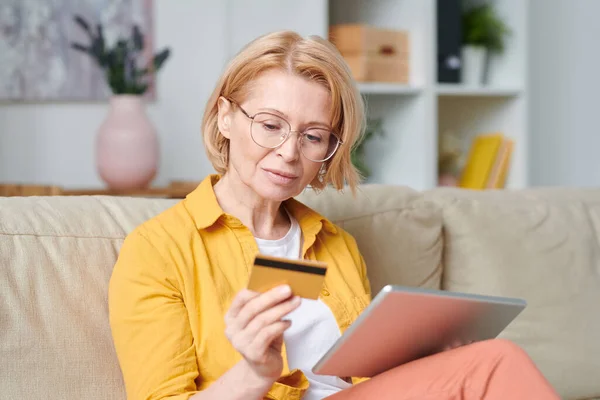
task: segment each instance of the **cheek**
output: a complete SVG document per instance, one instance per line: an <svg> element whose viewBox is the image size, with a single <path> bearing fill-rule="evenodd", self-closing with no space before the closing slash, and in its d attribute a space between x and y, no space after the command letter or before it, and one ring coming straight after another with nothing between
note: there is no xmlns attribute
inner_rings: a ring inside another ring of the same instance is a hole
<svg viewBox="0 0 600 400"><path fill-rule="evenodd" d="M235 130L230 137L230 163L238 169L249 170L253 170L260 160L264 158L269 152L269 150L256 145L250 136L243 131Z"/></svg>
<svg viewBox="0 0 600 400"><path fill-rule="evenodd" d="M320 163L316 163L309 160L304 160L303 163L303 173L304 175L303 180L304 180L306 185L307 185L314 180L314 179L317 175L320 168L322 164Z"/></svg>

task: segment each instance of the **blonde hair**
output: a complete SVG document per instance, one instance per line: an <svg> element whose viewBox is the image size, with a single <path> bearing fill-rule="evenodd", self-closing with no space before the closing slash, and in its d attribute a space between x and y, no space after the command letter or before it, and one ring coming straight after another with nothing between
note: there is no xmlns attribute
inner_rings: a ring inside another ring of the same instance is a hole
<svg viewBox="0 0 600 400"><path fill-rule="evenodd" d="M221 96L241 104L248 94L250 83L266 70L279 69L295 74L322 85L330 92L332 104L331 115L332 127L343 142L332 158L325 162L326 170L321 179L315 178L311 186L319 191L329 184L341 191L346 183L354 192L360 181L360 175L351 160L352 149L362 137L365 125L364 103L347 66L341 55L331 43L317 36L303 37L292 31L280 31L261 36L248 44L231 60L217 84L207 103L202 124L204 145L209 159L217 172L221 174L226 173L229 162L229 140L220 133L218 127L218 101Z"/></svg>

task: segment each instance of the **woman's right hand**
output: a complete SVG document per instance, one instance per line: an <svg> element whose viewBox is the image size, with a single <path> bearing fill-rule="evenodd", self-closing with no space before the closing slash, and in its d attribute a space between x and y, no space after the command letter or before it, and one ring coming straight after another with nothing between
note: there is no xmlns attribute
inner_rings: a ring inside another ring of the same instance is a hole
<svg viewBox="0 0 600 400"><path fill-rule="evenodd" d="M291 321L283 320L286 315L297 308L301 302L299 297L292 295L290 287L285 285L274 288L262 294L247 290L242 290L237 294L225 316L226 329L225 333L227 337L237 351L242 355L254 374L270 386L274 382L280 377L283 368L282 349L284 332L291 325Z"/></svg>

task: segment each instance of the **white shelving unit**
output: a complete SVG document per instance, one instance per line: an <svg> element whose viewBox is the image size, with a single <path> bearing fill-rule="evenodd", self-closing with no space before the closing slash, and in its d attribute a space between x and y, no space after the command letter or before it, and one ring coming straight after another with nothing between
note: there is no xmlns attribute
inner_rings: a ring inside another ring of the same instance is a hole
<svg viewBox="0 0 600 400"><path fill-rule="evenodd" d="M345 23L364 23L385 28L408 30L410 37L410 81L406 85L387 83L359 83L359 88L365 99L369 116L383 118L384 136L375 138L366 144L366 157L372 171L370 182L406 185L421 191L437 186L438 137L440 133L451 131L460 136L467 152L474 135L499 131L514 139L516 144L507 184L507 188L519 188L528 186L527 55L527 26L528 0L495 0L495 5L512 32L507 41L506 52L492 60L489 86L479 87L438 83L436 73L437 67L436 0L306 0L299 2L292 0L228 0L229 18L231 22L230 54L237 52L242 45L260 34L281 29L293 29L304 35L316 34L326 38L330 24Z"/></svg>
<svg viewBox="0 0 600 400"><path fill-rule="evenodd" d="M495 86L487 87L467 86L451 84L438 84L436 90L439 97L468 97L466 96L474 97L513 97L521 95L523 91L521 87L509 87Z"/></svg>
<svg viewBox="0 0 600 400"><path fill-rule="evenodd" d="M422 87L411 85L400 84L386 83L358 83L358 85L360 92L366 95L374 95L378 94L393 95L414 95L419 93L423 90Z"/></svg>

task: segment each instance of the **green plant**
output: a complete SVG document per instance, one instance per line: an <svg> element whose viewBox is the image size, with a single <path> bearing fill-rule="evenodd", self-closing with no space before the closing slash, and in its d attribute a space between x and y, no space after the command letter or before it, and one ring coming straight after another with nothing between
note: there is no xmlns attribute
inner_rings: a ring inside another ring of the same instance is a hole
<svg viewBox="0 0 600 400"><path fill-rule="evenodd" d="M351 159L353 164L359 171L363 178L367 178L370 176L371 172L367 165L365 160L364 147L365 143L377 135L383 135L382 123L381 119L368 118L367 121L364 134L360 141L356 144L351 153Z"/></svg>
<svg viewBox="0 0 600 400"><path fill-rule="evenodd" d="M505 37L511 33L511 31L498 15L493 5L489 3L477 4L470 2L463 2L462 27L462 41L464 45L482 46L492 52L503 52L505 44L504 41Z"/></svg>
<svg viewBox="0 0 600 400"><path fill-rule="evenodd" d="M119 38L112 48L106 46L102 24L96 24L95 29L82 17L78 14L74 18L75 23L88 34L90 42L88 46L78 43L71 43L71 47L90 56L104 72L107 82L111 89L113 94L126 94L143 95L147 90L152 76L159 71L171 54L170 48L166 48L154 55L146 65L140 68L138 63L144 48L144 36L137 25L133 25L131 38L127 39Z"/></svg>

